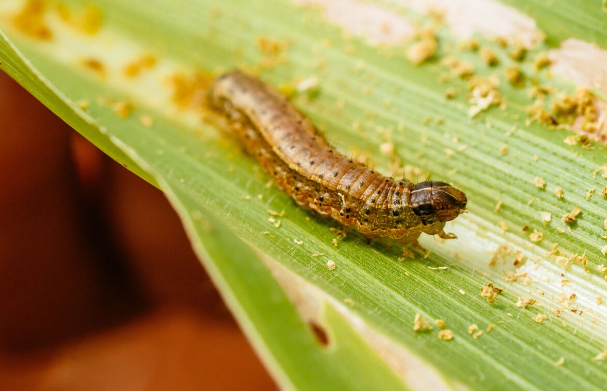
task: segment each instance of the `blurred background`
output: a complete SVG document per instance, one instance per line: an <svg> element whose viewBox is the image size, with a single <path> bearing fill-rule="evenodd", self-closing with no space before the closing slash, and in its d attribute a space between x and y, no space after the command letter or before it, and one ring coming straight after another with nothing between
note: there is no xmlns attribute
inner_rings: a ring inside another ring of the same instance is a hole
<svg viewBox="0 0 607 391"><path fill-rule="evenodd" d="M276 387L233 320L193 252L178 218L161 192L111 160L59 119L8 77L0 71L0 390L212 390L227 389L268 390Z"/></svg>

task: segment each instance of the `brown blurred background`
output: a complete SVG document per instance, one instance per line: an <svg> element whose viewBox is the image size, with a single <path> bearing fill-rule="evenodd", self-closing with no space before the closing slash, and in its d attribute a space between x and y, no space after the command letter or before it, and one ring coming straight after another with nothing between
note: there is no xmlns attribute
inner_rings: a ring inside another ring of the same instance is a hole
<svg viewBox="0 0 607 391"><path fill-rule="evenodd" d="M163 194L104 155L0 71L0 390L213 390L226 389L268 390L276 387L240 331L193 253L180 222Z"/></svg>

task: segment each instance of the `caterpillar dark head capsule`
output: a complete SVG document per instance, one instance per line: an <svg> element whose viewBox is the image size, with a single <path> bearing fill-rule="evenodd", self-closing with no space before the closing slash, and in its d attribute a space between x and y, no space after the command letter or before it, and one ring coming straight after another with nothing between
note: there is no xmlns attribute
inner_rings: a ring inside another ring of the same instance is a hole
<svg viewBox="0 0 607 391"><path fill-rule="evenodd" d="M446 183L437 181L426 181L416 184L413 188L411 198L411 203L414 213L422 219L427 224L435 222L445 222L453 220L466 210L467 198L463 192Z"/></svg>

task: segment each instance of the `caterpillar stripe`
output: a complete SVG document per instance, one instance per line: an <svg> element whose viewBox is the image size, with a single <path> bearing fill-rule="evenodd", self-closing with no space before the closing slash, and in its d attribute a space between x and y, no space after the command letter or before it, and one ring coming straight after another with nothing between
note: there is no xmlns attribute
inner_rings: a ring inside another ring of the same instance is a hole
<svg viewBox="0 0 607 391"><path fill-rule="evenodd" d="M322 216L328 216L347 226L353 226L368 238L388 237L406 244L415 244L421 233L452 239L456 235L443 232L444 224L465 211L467 200L464 193L444 182L426 181L415 184L407 180L399 180L384 176L363 164L354 161L336 151L306 117L299 112L284 96L260 80L239 71L235 71L218 77L211 86L209 94L209 104L228 118L235 132L241 140L247 152L258 159L262 165L274 178L279 187L292 197L301 207L318 212Z"/></svg>

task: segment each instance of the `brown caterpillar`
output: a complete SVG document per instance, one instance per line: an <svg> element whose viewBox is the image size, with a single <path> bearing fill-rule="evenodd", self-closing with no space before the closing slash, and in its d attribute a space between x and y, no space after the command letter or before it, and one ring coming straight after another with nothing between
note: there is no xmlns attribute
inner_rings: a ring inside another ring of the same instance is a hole
<svg viewBox="0 0 607 391"><path fill-rule="evenodd" d="M232 126L249 153L257 158L268 172L272 174L277 184L303 208L316 211L323 216L329 216L347 226L353 226L368 238L388 237L406 244L415 244L422 232L431 235L437 234L443 239L454 239L456 235L445 233L443 229L446 222L454 219L465 210L467 200L465 194L445 182L427 181L416 184L406 180L397 180L382 175L362 164L353 161L332 148L307 118L303 115L277 91L256 78L238 71L219 76L210 87L209 104L228 117Z"/></svg>

